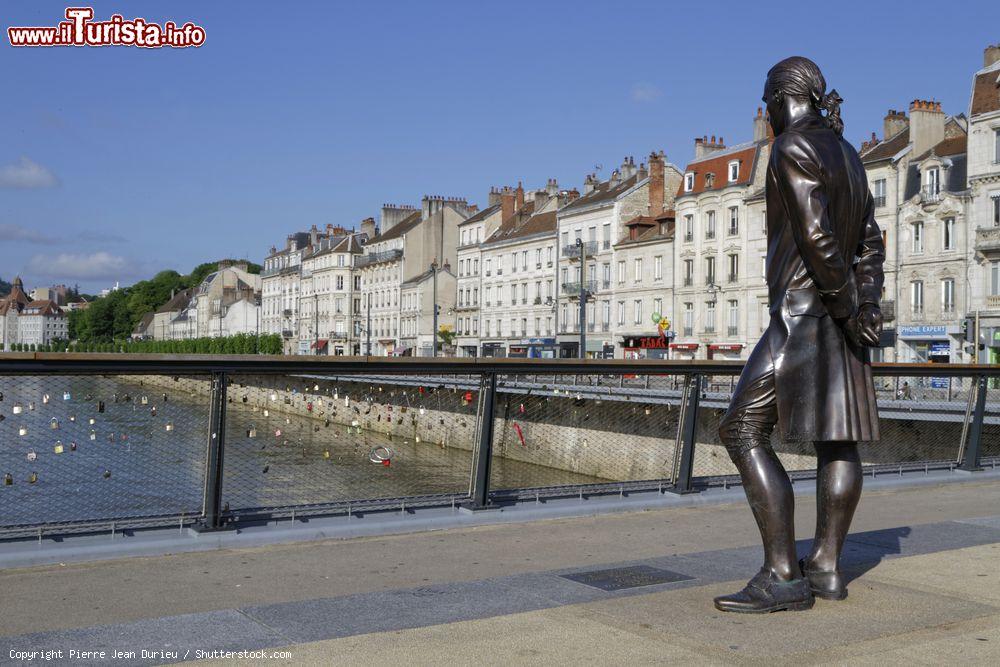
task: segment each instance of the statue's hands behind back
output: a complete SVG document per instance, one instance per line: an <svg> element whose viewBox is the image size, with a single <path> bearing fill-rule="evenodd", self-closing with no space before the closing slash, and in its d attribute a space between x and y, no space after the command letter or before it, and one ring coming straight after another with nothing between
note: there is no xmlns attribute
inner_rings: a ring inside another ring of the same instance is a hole
<svg viewBox="0 0 1000 667"><path fill-rule="evenodd" d="M880 308L876 304L864 303L856 316L847 319L843 324L845 334L855 346L878 346L883 322Z"/></svg>

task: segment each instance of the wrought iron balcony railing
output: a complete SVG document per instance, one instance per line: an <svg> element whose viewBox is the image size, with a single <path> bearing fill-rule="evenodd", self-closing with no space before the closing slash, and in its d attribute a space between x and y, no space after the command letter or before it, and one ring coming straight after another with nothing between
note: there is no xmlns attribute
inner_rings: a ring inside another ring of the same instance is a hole
<svg viewBox="0 0 1000 667"><path fill-rule="evenodd" d="M564 294L572 296L579 296L583 290L590 294L597 292L596 281L584 281L582 282L570 282L562 284L562 290Z"/></svg>
<svg viewBox="0 0 1000 667"><path fill-rule="evenodd" d="M562 251L561 250L563 256L570 259L579 259L581 252L581 247L575 244L563 246ZM597 252L597 241L589 241L582 244L586 252L586 255L591 256Z"/></svg>
<svg viewBox="0 0 1000 667"><path fill-rule="evenodd" d="M355 266L359 268L379 263L394 261L402 257L404 252L400 249L395 249L381 252L372 253L356 256L355 261Z"/></svg>

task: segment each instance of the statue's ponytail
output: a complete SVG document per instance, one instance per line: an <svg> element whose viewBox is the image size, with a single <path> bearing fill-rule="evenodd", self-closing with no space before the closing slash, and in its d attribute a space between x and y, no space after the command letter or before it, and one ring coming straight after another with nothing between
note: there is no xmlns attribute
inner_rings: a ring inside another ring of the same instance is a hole
<svg viewBox="0 0 1000 667"><path fill-rule="evenodd" d="M843 122L840 115L840 106L843 100L834 88L830 92L822 97L819 107L826 111L825 119L833 131L840 135L843 133Z"/></svg>
<svg viewBox="0 0 1000 667"><path fill-rule="evenodd" d="M790 96L807 99L819 113L825 112L824 119L830 128L838 134L842 134L843 124L840 114L840 106L843 101L835 89L827 93L825 80L818 66L808 58L794 56L781 61L768 71L768 79L773 89Z"/></svg>

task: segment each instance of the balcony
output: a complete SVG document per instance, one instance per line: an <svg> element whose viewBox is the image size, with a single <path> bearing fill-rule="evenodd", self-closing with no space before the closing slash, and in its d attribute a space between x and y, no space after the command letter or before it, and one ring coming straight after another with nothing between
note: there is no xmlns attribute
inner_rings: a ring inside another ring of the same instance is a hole
<svg viewBox="0 0 1000 667"><path fill-rule="evenodd" d="M293 331L289 330L283 330L282 333L282 337L286 339L291 339L294 335Z"/></svg>
<svg viewBox="0 0 1000 667"><path fill-rule="evenodd" d="M688 287L694 286L693 285L693 277L691 276L685 276L683 280L683 286Z"/></svg>
<svg viewBox="0 0 1000 667"><path fill-rule="evenodd" d="M711 286L715 284L715 281L714 274L709 274L705 279L705 285L707 286Z"/></svg>
<svg viewBox="0 0 1000 667"><path fill-rule="evenodd" d="M588 323L587 328L588 332L595 332L596 327L594 323Z"/></svg>
<svg viewBox="0 0 1000 667"><path fill-rule="evenodd" d="M683 329L683 335L687 337L693 336L693 327L691 326L685 326Z"/></svg>
<svg viewBox="0 0 1000 667"><path fill-rule="evenodd" d="M575 244L567 245L562 248L562 255L567 258L572 259L576 259L580 257L581 252L581 248ZM597 241L590 241L582 244L583 249L588 256L595 254L597 251Z"/></svg>
<svg viewBox="0 0 1000 667"><path fill-rule="evenodd" d="M987 295L986 300L986 305L987 309L992 310L1000 310L1000 295Z"/></svg>
<svg viewBox="0 0 1000 667"><path fill-rule="evenodd" d="M976 229L975 250L984 255L989 255L993 256L1000 255L1000 227L989 227L983 228L981 227Z"/></svg>
<svg viewBox="0 0 1000 667"><path fill-rule="evenodd" d="M604 290L610 289L611 282L607 279L606 279L602 281L602 289L606 289Z"/></svg>
<svg viewBox="0 0 1000 667"><path fill-rule="evenodd" d="M584 290L588 295L596 291L596 281L584 281L582 282L575 282L563 283L562 288L563 294L571 296L579 296Z"/></svg>
<svg viewBox="0 0 1000 667"><path fill-rule="evenodd" d="M402 257L404 252L400 249L395 249L376 253L371 253L359 256L355 260L355 266L359 268L379 263L394 261Z"/></svg>
<svg viewBox="0 0 1000 667"><path fill-rule="evenodd" d="M879 195L874 197L873 198L875 208L881 208L886 206L886 195Z"/></svg>
<svg viewBox="0 0 1000 667"><path fill-rule="evenodd" d="M542 264L541 262L537 262L536 265L536 269L540 269L542 268Z"/></svg>
<svg viewBox="0 0 1000 667"><path fill-rule="evenodd" d="M715 333L715 329L714 325L706 325L703 330L703 333L710 334L711 334Z"/></svg>
<svg viewBox="0 0 1000 667"><path fill-rule="evenodd" d="M688 243L693 242L693 233L691 232L686 232L684 235L683 241Z"/></svg>
<svg viewBox="0 0 1000 667"><path fill-rule="evenodd" d="M942 195L940 186L932 185L926 185L921 188L920 195L921 203L927 204L940 202Z"/></svg>
<svg viewBox="0 0 1000 667"><path fill-rule="evenodd" d="M732 225L729 227L728 234L730 236L738 236L739 234L739 230L738 225Z"/></svg>
<svg viewBox="0 0 1000 667"><path fill-rule="evenodd" d="M727 335L731 337L738 336L739 333L738 326L729 326L727 330Z"/></svg>

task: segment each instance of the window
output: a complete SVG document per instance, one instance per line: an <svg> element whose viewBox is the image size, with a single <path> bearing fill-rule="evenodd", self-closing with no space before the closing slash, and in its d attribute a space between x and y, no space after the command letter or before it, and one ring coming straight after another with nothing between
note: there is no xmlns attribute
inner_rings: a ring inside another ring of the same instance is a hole
<svg viewBox="0 0 1000 667"><path fill-rule="evenodd" d="M662 256L654 256L654 280L662 280Z"/></svg>
<svg viewBox="0 0 1000 667"><path fill-rule="evenodd" d="M911 314L914 316L922 316L923 312L923 281L911 281Z"/></svg>
<svg viewBox="0 0 1000 667"><path fill-rule="evenodd" d="M691 242L693 239L694 217L693 215L685 215L684 220L685 224L684 242Z"/></svg>
<svg viewBox="0 0 1000 667"><path fill-rule="evenodd" d="M954 250L955 248L954 242L955 226L955 220L952 216L944 219L942 226L942 249L946 251Z"/></svg>
<svg viewBox="0 0 1000 667"><path fill-rule="evenodd" d="M610 301L602 301L602 323L605 329L606 330L610 323L611 312L610 307Z"/></svg>
<svg viewBox="0 0 1000 667"><path fill-rule="evenodd" d="M739 214L738 207L729 207L729 236L735 236L739 234Z"/></svg>
<svg viewBox="0 0 1000 667"><path fill-rule="evenodd" d="M603 263L602 268L602 282L604 288L609 288L611 281L611 267L610 263Z"/></svg>
<svg viewBox="0 0 1000 667"><path fill-rule="evenodd" d="M561 274L562 278L561 283L565 286L568 282L568 268L564 267L561 270Z"/></svg>
<svg viewBox="0 0 1000 667"><path fill-rule="evenodd" d="M739 172L739 160L735 160L729 162L728 166L729 182L735 182L738 180Z"/></svg>
<svg viewBox="0 0 1000 667"><path fill-rule="evenodd" d="M517 271L517 251L511 253L511 273Z"/></svg>
<svg viewBox="0 0 1000 667"><path fill-rule="evenodd" d="M637 298L634 302L634 324L638 325L642 323L642 300Z"/></svg>
<svg viewBox="0 0 1000 667"><path fill-rule="evenodd" d="M468 244L467 230L462 230L461 237L461 243L463 246Z"/></svg>
<svg viewBox="0 0 1000 667"><path fill-rule="evenodd" d="M602 249L609 249L611 245L611 223L604 223L602 229Z"/></svg>
<svg viewBox="0 0 1000 667"><path fill-rule="evenodd" d="M523 271L528 269L528 251L523 249L522 254L522 267Z"/></svg>
<svg viewBox="0 0 1000 667"><path fill-rule="evenodd" d="M955 281L951 278L946 278L941 281L941 293L942 315L954 315L955 305Z"/></svg>
<svg viewBox="0 0 1000 667"><path fill-rule="evenodd" d="M739 304L737 300L728 300L728 330L727 332L729 336L734 336L738 335L739 325Z"/></svg>
<svg viewBox="0 0 1000 667"><path fill-rule="evenodd" d="M588 229L588 242L596 244L596 226L590 226Z"/></svg>
<svg viewBox="0 0 1000 667"><path fill-rule="evenodd" d="M684 259L684 286L689 286L693 285L693 265L694 261L690 259Z"/></svg>
<svg viewBox="0 0 1000 667"><path fill-rule="evenodd" d="M1000 129L996 129L994 132L995 136L994 159L994 163L1000 163Z"/></svg>
<svg viewBox="0 0 1000 667"><path fill-rule="evenodd" d="M691 192L694 188L694 179L695 177L693 173L689 172L685 174L684 188L685 192Z"/></svg>
<svg viewBox="0 0 1000 667"><path fill-rule="evenodd" d="M640 282L642 278L642 258L634 258L634 282Z"/></svg>
<svg viewBox="0 0 1000 667"><path fill-rule="evenodd" d="M624 260L619 260L617 269L618 279L618 283L624 283L626 278L626 268Z"/></svg>
<svg viewBox="0 0 1000 667"><path fill-rule="evenodd" d="M733 283L738 282L739 276L739 255L733 254L728 256L728 282Z"/></svg>
<svg viewBox="0 0 1000 667"><path fill-rule="evenodd" d="M653 301L653 313L658 313L662 315L662 298L655 298Z"/></svg>
<svg viewBox="0 0 1000 667"><path fill-rule="evenodd" d="M715 211L709 211L707 214L707 219L705 239L715 239L715 231L716 215Z"/></svg>
<svg viewBox="0 0 1000 667"><path fill-rule="evenodd" d="M913 254L919 254L923 253L923 222L919 221L912 224L912 250Z"/></svg>
<svg viewBox="0 0 1000 667"><path fill-rule="evenodd" d="M712 301L710 302L706 302L705 321L704 331L707 333L713 333L715 330L715 314L716 302Z"/></svg>
<svg viewBox="0 0 1000 667"><path fill-rule="evenodd" d="M940 170L935 167L928 169L925 174L924 192L929 196L937 196L940 192Z"/></svg>
<svg viewBox="0 0 1000 667"><path fill-rule="evenodd" d="M536 268L541 268L542 260L542 249L537 247L535 254L535 258Z"/></svg>
<svg viewBox="0 0 1000 667"><path fill-rule="evenodd" d="M485 275L490 277L491 273L492 262L491 258L487 258L484 263L485 271Z"/></svg>
<svg viewBox="0 0 1000 667"><path fill-rule="evenodd" d="M522 318L521 321L521 335L523 336L527 336L528 334L527 322L527 318Z"/></svg>
<svg viewBox="0 0 1000 667"><path fill-rule="evenodd" d="M552 264L553 258L553 248L554 247L550 246L546 248L546 260L549 266L553 265Z"/></svg>
<svg viewBox="0 0 1000 667"><path fill-rule="evenodd" d="M684 329L683 333L685 336L689 336L693 335L693 326L694 320L693 303L686 302L684 304L683 325Z"/></svg>
<svg viewBox="0 0 1000 667"><path fill-rule="evenodd" d="M705 257L705 283L707 286L715 283L715 257Z"/></svg>
<svg viewBox="0 0 1000 667"><path fill-rule="evenodd" d="M992 207L992 221L994 227L1000 227L1000 193L995 193L991 195Z"/></svg>
<svg viewBox="0 0 1000 667"><path fill-rule="evenodd" d="M625 322L625 301L618 301L617 307L618 313L617 321L619 326L623 326Z"/></svg>
<svg viewBox="0 0 1000 667"><path fill-rule="evenodd" d="M884 207L886 204L886 179L876 179L872 185L872 193L875 207Z"/></svg>
<svg viewBox="0 0 1000 667"><path fill-rule="evenodd" d="M990 266L990 296L996 296L1000 295L1000 261L991 261Z"/></svg>

